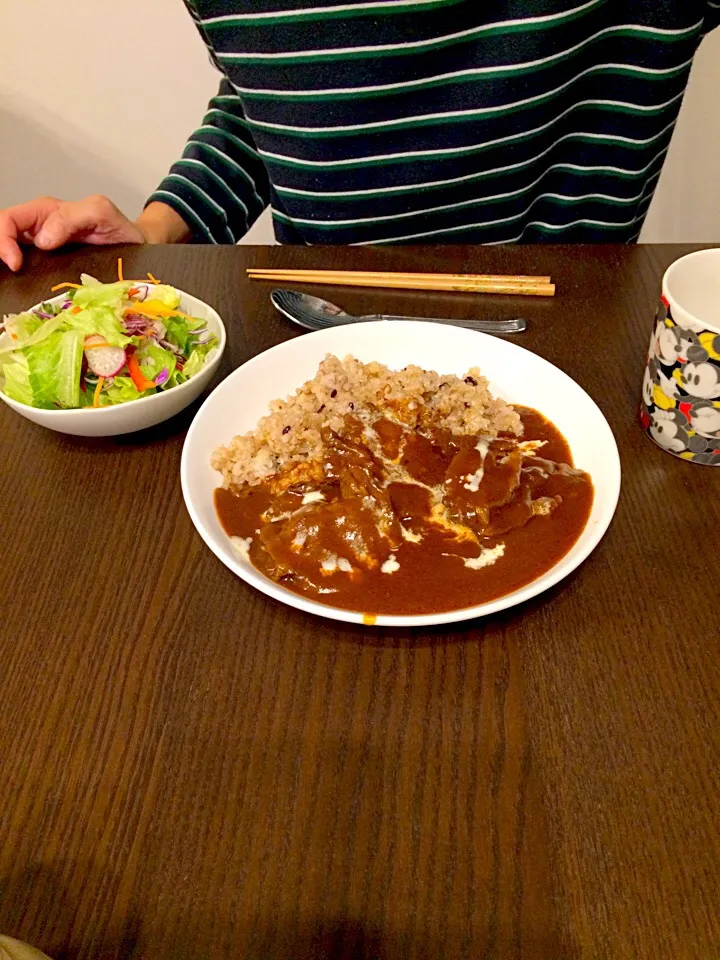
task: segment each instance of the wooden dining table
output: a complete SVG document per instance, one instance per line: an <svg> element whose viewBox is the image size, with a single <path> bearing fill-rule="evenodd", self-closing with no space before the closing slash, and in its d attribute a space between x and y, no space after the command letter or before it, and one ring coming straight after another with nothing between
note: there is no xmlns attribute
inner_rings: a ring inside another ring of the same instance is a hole
<svg viewBox="0 0 720 960"><path fill-rule="evenodd" d="M690 246L328 248L140 246L28 254L22 273L0 272L0 314L46 299L52 285L87 272L106 282L115 278L118 255L129 278L151 273L214 304L228 327L222 377L261 351L302 333L271 308L269 283L246 279L249 265L553 275L558 293L549 299L321 287L305 288L354 312L499 319L523 315L529 328L515 340L563 369L595 399L616 434L624 483L615 519L600 545L576 572L546 593L497 615L442 627L394 629L340 623L305 614L257 593L219 562L196 533L182 500L179 472L184 435L199 405L148 431L115 438L83 439L43 430L0 403L0 932L31 942L57 960L397 960L586 960L703 960L720 957L720 470L675 459L649 441L636 421L643 368L664 268Z"/></svg>

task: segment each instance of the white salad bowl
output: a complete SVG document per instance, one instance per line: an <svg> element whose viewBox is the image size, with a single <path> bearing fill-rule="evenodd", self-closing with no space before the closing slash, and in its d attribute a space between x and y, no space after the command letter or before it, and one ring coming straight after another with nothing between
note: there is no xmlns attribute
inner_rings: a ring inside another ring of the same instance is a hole
<svg viewBox="0 0 720 960"><path fill-rule="evenodd" d="M158 424L170 418L188 406L207 388L218 368L226 343L225 327L218 313L207 303L178 289L181 298L180 307L182 311L207 322L208 330L218 338L217 349L199 372L183 383L154 395L111 406L70 409L38 409L16 401L0 390L0 399L22 416L35 423L61 433L90 437L105 437L132 433ZM45 301L49 303L62 302L67 298L63 294ZM4 332L0 337L0 348L8 343L8 335Z"/></svg>
<svg viewBox="0 0 720 960"><path fill-rule="evenodd" d="M621 468L617 447L610 427L592 398L568 375L539 356L508 341L469 330L427 322L380 321L342 326L298 337L262 353L231 373L206 400L190 427L184 445L181 467L182 492L192 521L209 548L235 574L265 594L295 608L329 618L357 623L369 622L361 613L322 604L296 594L267 578L239 553L221 526L215 511L213 495L222 478L211 466L212 452L235 436L253 430L273 399L285 398L317 373L317 367L329 352L342 358L350 354L364 362L378 361L396 370L412 363L439 373L462 375L476 365L488 379L492 393L510 402L535 408L552 421L569 442L575 465L591 474L595 493L588 524L574 545L558 563L531 583L495 600L462 609L419 615L379 615L370 621L385 626L419 626L469 620L513 606L547 590L576 569L596 547L612 520L620 489Z"/></svg>

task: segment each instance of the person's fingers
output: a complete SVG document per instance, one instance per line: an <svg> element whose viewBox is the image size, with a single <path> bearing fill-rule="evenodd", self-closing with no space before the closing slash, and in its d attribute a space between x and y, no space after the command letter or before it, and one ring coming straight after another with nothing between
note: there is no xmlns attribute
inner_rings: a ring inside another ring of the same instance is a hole
<svg viewBox="0 0 720 960"><path fill-rule="evenodd" d="M99 204L95 202L95 197L81 201L60 204L58 208L47 217L34 239L35 244L41 249L48 250L56 249L81 234L97 227L98 223L102 216Z"/></svg>
<svg viewBox="0 0 720 960"><path fill-rule="evenodd" d="M44 197L30 202L12 207L0 212L0 259L6 263L10 269L16 271L22 265L22 253L20 248L19 241L32 241L35 234L47 218L57 208L59 201L54 198Z"/></svg>
<svg viewBox="0 0 720 960"><path fill-rule="evenodd" d="M81 220L76 217L70 216L61 211L54 211L47 219L34 237L34 242L37 247L44 250L50 250L55 249L72 239L75 232L85 223L85 219Z"/></svg>
<svg viewBox="0 0 720 960"><path fill-rule="evenodd" d="M103 196L93 196L80 201L60 204L56 210L48 216L34 240L35 244L42 249L47 250L55 249L72 240L82 240L89 243L143 242L142 233L121 212L109 199Z"/></svg>
<svg viewBox="0 0 720 960"><path fill-rule="evenodd" d="M0 235L0 261L3 261L14 273L22 266L22 253L16 240L9 236L4 236Z"/></svg>
<svg viewBox="0 0 720 960"><path fill-rule="evenodd" d="M6 218L8 226L14 229L16 237L25 234L34 236L50 214L61 205L61 201L52 197L41 197L34 200L8 208L0 215Z"/></svg>
<svg viewBox="0 0 720 960"><path fill-rule="evenodd" d="M18 270L22 263L21 243L32 243L44 250L52 250L74 240L92 244L129 243L142 243L148 241L140 227L132 223L106 196L96 195L79 201L65 202L47 196L0 212L0 258L13 270Z"/></svg>

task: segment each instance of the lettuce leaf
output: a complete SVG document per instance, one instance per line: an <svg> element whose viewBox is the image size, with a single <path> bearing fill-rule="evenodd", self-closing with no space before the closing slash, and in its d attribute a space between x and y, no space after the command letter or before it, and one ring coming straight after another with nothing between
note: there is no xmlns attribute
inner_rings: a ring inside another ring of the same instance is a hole
<svg viewBox="0 0 720 960"><path fill-rule="evenodd" d="M36 401L58 405L64 408L79 407L79 389L83 347L83 334L78 331L70 330L63 332L57 331L41 343L22 351L28 363L30 385Z"/></svg>
<svg viewBox="0 0 720 960"><path fill-rule="evenodd" d="M165 339L182 350L186 355L190 333L190 329L186 320L177 316L164 319L166 330Z"/></svg>
<svg viewBox="0 0 720 960"><path fill-rule="evenodd" d="M83 348L83 335L79 330L54 331L40 343L13 354L11 360L3 364L4 392L13 399L31 406L48 409L56 407L71 408L80 406L80 377Z"/></svg>
<svg viewBox="0 0 720 960"><path fill-rule="evenodd" d="M191 377L200 371L206 364L210 351L216 348L216 340L214 337L213 340L206 344L196 346L192 351L189 358L185 364L183 369L183 373L187 378Z"/></svg>
<svg viewBox="0 0 720 960"><path fill-rule="evenodd" d="M18 350L40 343L54 332L65 325L65 318L61 315L45 321L32 314L19 314L10 317L6 320L7 340L0 348L0 355L13 353Z"/></svg>
<svg viewBox="0 0 720 960"><path fill-rule="evenodd" d="M22 353L16 353L0 367L0 371L4 380L2 387L4 393L13 400L31 406L42 406L46 408L52 408L53 404L34 403L33 393L30 384L27 360Z"/></svg>
<svg viewBox="0 0 720 960"><path fill-rule="evenodd" d="M169 342L181 349L185 357L189 357L194 345L192 337L193 331L206 326L206 321L200 320L190 320L186 318L177 316L164 318L166 329L165 339Z"/></svg>
<svg viewBox="0 0 720 960"><path fill-rule="evenodd" d="M78 314L67 310L63 318L70 328L81 331L85 337L94 334L103 336L110 345L125 347L132 340L123 331L122 325L112 307L99 305L83 309Z"/></svg>
<svg viewBox="0 0 720 960"><path fill-rule="evenodd" d="M130 377L116 376L113 383L101 396L101 404L107 397L107 402L111 404L117 404L126 402L155 394L157 389L147 390L142 392L138 391Z"/></svg>
<svg viewBox="0 0 720 960"><path fill-rule="evenodd" d="M86 275L83 275L83 286L75 290L72 298L74 305L83 309L93 307L103 307L115 310L119 309L133 285L133 281L120 281L109 284L101 284Z"/></svg>
<svg viewBox="0 0 720 960"><path fill-rule="evenodd" d="M41 318L31 312L25 312L7 317L5 322L7 333L14 336L15 340L22 341L28 338L38 330L43 322Z"/></svg>
<svg viewBox="0 0 720 960"><path fill-rule="evenodd" d="M173 353L151 342L147 342L137 350L137 356L143 374L149 379L154 380L163 369L167 368L169 376L172 376L176 366L176 359Z"/></svg>
<svg viewBox="0 0 720 960"><path fill-rule="evenodd" d="M188 377L182 372L176 368L174 372L170 376L167 382L163 386L164 390L177 386L187 381Z"/></svg>

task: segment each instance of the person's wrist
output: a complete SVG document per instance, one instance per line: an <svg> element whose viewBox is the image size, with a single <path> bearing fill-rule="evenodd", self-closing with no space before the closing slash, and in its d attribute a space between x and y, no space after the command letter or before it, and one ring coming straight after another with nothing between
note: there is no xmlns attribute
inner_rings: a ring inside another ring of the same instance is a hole
<svg viewBox="0 0 720 960"><path fill-rule="evenodd" d="M134 225L142 236L145 243L150 244L167 244L188 242L191 237L191 231L187 224L173 208L168 205L158 201L153 201L147 206L139 217L134 221Z"/></svg>

